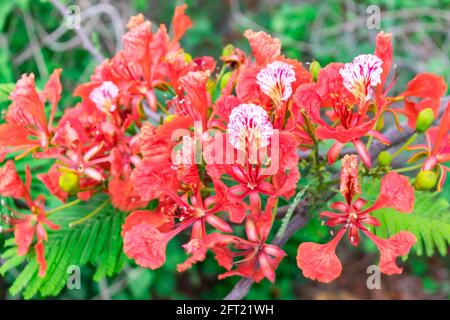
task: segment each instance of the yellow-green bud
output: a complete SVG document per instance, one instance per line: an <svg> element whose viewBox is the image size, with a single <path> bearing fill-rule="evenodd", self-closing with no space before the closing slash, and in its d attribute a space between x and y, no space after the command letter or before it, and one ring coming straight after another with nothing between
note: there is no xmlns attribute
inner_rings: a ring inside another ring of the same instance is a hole
<svg viewBox="0 0 450 320"><path fill-rule="evenodd" d="M221 90L225 88L227 85L232 75L232 72L226 72L222 77L220 81L220 88Z"/></svg>
<svg viewBox="0 0 450 320"><path fill-rule="evenodd" d="M421 190L429 190L435 186L437 182L437 176L433 171L427 170L425 171L421 171L417 176L415 181L415 185L416 189Z"/></svg>
<svg viewBox="0 0 450 320"><path fill-rule="evenodd" d="M391 164L392 158L391 154L387 151L383 151L379 153L378 157L378 161L379 165L383 166L387 166Z"/></svg>
<svg viewBox="0 0 450 320"><path fill-rule="evenodd" d="M191 55L190 54L185 52L184 55L184 59L186 63L189 63L193 61L191 60L193 60Z"/></svg>
<svg viewBox="0 0 450 320"><path fill-rule="evenodd" d="M225 57L232 55L234 52L234 46L232 44L228 44L223 48L222 52L222 56Z"/></svg>
<svg viewBox="0 0 450 320"><path fill-rule="evenodd" d="M419 112L416 123L416 131L419 133L424 133L433 123L435 118L433 110L431 108L427 108Z"/></svg>
<svg viewBox="0 0 450 320"><path fill-rule="evenodd" d="M70 172L62 172L60 176L59 175L59 180L58 182L61 189L66 192L70 195L74 195L75 194L79 191L80 187L79 181L79 177L76 173Z"/></svg>
<svg viewBox="0 0 450 320"><path fill-rule="evenodd" d="M318 74L321 69L321 66L319 62L315 60L314 60L310 63L309 70L313 77L313 81L317 81Z"/></svg>
<svg viewBox="0 0 450 320"><path fill-rule="evenodd" d="M213 94L216 87L216 82L214 80L210 79L208 79L206 86L207 91L212 95Z"/></svg>

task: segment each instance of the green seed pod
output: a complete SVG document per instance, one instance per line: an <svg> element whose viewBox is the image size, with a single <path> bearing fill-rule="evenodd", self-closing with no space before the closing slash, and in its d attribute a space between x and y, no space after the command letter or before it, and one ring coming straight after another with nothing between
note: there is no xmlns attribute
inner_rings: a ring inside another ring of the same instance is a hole
<svg viewBox="0 0 450 320"><path fill-rule="evenodd" d="M313 77L313 81L317 81L318 74L321 69L321 66L319 62L315 60L314 60L310 63L309 70Z"/></svg>
<svg viewBox="0 0 450 320"><path fill-rule="evenodd" d="M79 180L79 176L75 173L66 171L61 173L58 183L59 183L59 187L70 195L75 195L73 194L79 193L78 192L80 188Z"/></svg>
<svg viewBox="0 0 450 320"><path fill-rule="evenodd" d="M422 110L418 115L416 123L416 131L419 133L424 133L433 123L435 118L433 110L431 108L427 108L423 110Z"/></svg>
<svg viewBox="0 0 450 320"><path fill-rule="evenodd" d="M232 75L232 72L226 72L222 77L220 81L220 88L221 90L225 88L227 85Z"/></svg>
<svg viewBox="0 0 450 320"><path fill-rule="evenodd" d="M232 44L228 44L223 48L222 52L222 56L225 57L232 55L234 52L234 46Z"/></svg>
<svg viewBox="0 0 450 320"><path fill-rule="evenodd" d="M432 171L427 170L425 171L421 171L417 176L415 181L415 185L416 189L421 190L429 190L433 188L436 184L438 179L436 174Z"/></svg>
<svg viewBox="0 0 450 320"><path fill-rule="evenodd" d="M389 166L392 160L392 158L391 154L387 151L383 151L379 153L378 158L378 163L382 166Z"/></svg>

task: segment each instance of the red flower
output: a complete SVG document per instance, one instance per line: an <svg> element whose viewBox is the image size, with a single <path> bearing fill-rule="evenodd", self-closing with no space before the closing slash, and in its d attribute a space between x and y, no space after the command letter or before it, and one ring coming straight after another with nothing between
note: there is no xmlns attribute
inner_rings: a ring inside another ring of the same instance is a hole
<svg viewBox="0 0 450 320"><path fill-rule="evenodd" d="M359 244L359 230L367 235L377 246L380 251L380 271L387 274L398 274L403 270L397 266L395 262L396 257L407 254L416 241L415 237L411 232L402 231L388 239L381 239L369 232L366 225L379 226L380 222L369 213L382 208L392 208L402 212L411 212L414 200L414 190L410 185L407 178L393 172L386 174L381 181L381 186L379 196L373 205L365 209L363 207L367 201L362 198L354 199L357 194L361 192L358 177L356 155L346 155L343 159L343 167L341 173L341 185L340 190L346 201L332 203L331 208L339 211L341 213L327 212L320 213L322 217L328 218L326 225L331 226L343 225L333 240L326 244L318 244L309 242L303 243L298 247L297 262L298 266L303 272L305 277L327 283L332 281L340 275L342 268L341 264L335 253L336 246L346 231L348 231L348 237L351 244L355 246Z"/></svg>
<svg viewBox="0 0 450 320"><path fill-rule="evenodd" d="M450 171L450 167L443 165L450 160L450 102L441 119L439 127L434 127L427 130L425 134L426 140L426 145L422 145L424 144L409 147L408 150L422 150L413 156L408 162L412 162L425 157L426 159L422 168L424 170L431 170L437 167L440 169L440 177L437 189L440 192L444 184L447 171Z"/></svg>
<svg viewBox="0 0 450 320"><path fill-rule="evenodd" d="M159 208L157 215L163 215L167 220L172 219L179 220L173 229L167 232L161 231L151 218L135 219L136 215L142 216L143 212L133 212L128 218L122 229L122 235L124 239L124 252L138 264L144 267L155 269L160 267L165 263L166 255L166 247L168 242L185 229L192 226L191 240L183 246L187 253L191 255L185 262L177 266L178 271L184 271L189 268L194 264L205 259L208 245L208 240L206 232L206 222L221 232L232 232L231 227L224 221L215 215L215 214L223 209L216 196L211 196L203 200L199 191L193 196L188 199L187 195L181 197L167 190L171 200L168 205ZM153 212L146 212L151 216Z"/></svg>
<svg viewBox="0 0 450 320"><path fill-rule="evenodd" d="M269 35L263 31L255 32L251 30L246 30L243 36L248 39L254 58L255 56L256 63L260 66L264 66L273 61L280 56L281 52L281 43L279 39L273 38Z"/></svg>
<svg viewBox="0 0 450 320"><path fill-rule="evenodd" d="M275 270L280 262L286 254L282 249L274 245L266 243L267 239L272 223L272 209L276 198L269 198L265 211L258 220L248 219L245 226L246 230L247 240L235 237L234 239L228 239L228 241L236 251L228 251L223 248L223 243L219 243L222 245L213 249L220 264L229 270L223 274L219 275L219 279L223 279L228 277L237 275L253 279L256 283L265 278L272 282L275 282ZM232 262L235 257L240 257L240 259ZM230 270L233 265L237 267L233 270Z"/></svg>
<svg viewBox="0 0 450 320"><path fill-rule="evenodd" d="M36 256L36 260L39 265L39 277L45 276L46 270L46 264L44 250L44 241L47 241L47 233L45 226L49 227L52 230L58 230L59 226L47 219L44 209L44 197L38 197L35 201L31 197L30 192L31 174L28 167L26 168L27 181L25 185L17 174L13 161L8 161L4 167L0 168L0 196L10 196L18 199L23 198L31 211L31 214L26 215L18 212L14 212L15 217L11 220L14 230L14 237L18 247L18 255L22 256L27 254L35 236L37 240L34 246Z"/></svg>
<svg viewBox="0 0 450 320"><path fill-rule="evenodd" d="M23 151L25 153L40 149L38 148L46 149L51 138L52 123L61 92L61 86L59 78L62 69L55 69L41 94L36 91L34 79L34 75L23 75L16 85L9 98L14 102L9 107L6 117L6 124L0 124L0 154L8 152ZM44 109L45 99L51 103L51 111L47 122Z"/></svg>
<svg viewBox="0 0 450 320"><path fill-rule="evenodd" d="M380 68L381 61L376 57L371 55L357 56L353 62L345 65L334 63L329 65L320 71L318 77L318 81L316 89L322 100L322 106L331 106L333 111L332 116L333 120L338 120L337 126L331 126L319 118L319 114L317 110L312 109L311 119L320 125L315 131L316 136L320 139L332 139L336 141L328 152L328 161L330 164L334 163L345 144L351 142L355 146L356 150L366 166L370 168L371 164L370 156L365 146L361 140L363 136L370 135L378 139L382 142L388 144L389 142L382 134L372 129L376 123L376 118L372 119L367 115L367 111L369 100L372 94L372 87L379 82L381 67ZM354 111L355 98L358 106ZM315 97L310 95L311 98Z"/></svg>

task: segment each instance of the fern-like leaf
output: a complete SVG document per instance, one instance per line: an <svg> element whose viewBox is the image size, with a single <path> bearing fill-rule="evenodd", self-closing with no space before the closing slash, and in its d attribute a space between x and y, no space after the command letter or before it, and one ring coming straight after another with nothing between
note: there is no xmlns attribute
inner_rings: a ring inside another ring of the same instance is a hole
<svg viewBox="0 0 450 320"><path fill-rule="evenodd" d="M414 209L412 213L408 214L400 213L392 209L383 209L376 211L373 215L380 220L382 225L372 229L375 234L383 238L389 237L402 230L410 231L415 234L417 238L417 242L413 249L418 256L425 254L430 257L437 251L444 257L447 253L447 248L450 243L450 206L448 201L442 197L440 193L422 192L416 191Z"/></svg>
<svg viewBox="0 0 450 320"><path fill-rule="evenodd" d="M114 209L110 204L104 205L107 198L105 195L97 195L87 203L82 203L51 215L50 219L61 227L59 231L49 232L49 238L45 246L47 266L47 275L41 279L38 275L38 266L34 259L34 254L30 254L25 257L17 257L17 249L12 238L5 242L6 249L1 256L5 261L0 269L1 275L25 262L25 265L10 288L10 294L15 295L21 291L25 299L29 299L39 293L43 296L55 296L65 287L69 275L67 272L68 266L75 265L80 267L89 263L98 268L93 278L97 281L107 276L111 276L121 271L127 259L122 250L121 227L125 218L125 214ZM82 218L99 207L102 209L92 217L81 223L71 226L69 224Z"/></svg>

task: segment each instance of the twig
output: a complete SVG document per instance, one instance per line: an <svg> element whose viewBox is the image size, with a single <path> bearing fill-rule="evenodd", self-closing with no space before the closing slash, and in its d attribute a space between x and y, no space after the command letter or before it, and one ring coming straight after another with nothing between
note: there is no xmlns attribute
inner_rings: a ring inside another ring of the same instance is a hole
<svg viewBox="0 0 450 320"><path fill-rule="evenodd" d="M34 25L33 20L28 13L24 11L23 14L26 30L30 44L31 48L32 56L33 54L41 78L48 78L49 74L41 51L36 38Z"/></svg>
<svg viewBox="0 0 450 320"><path fill-rule="evenodd" d="M101 53L96 49L89 38L86 34L81 24L79 28L75 28L74 30L80 39L83 47L99 62L101 62L105 59ZM63 4L58 0L50 0L50 1L64 17L66 19L70 18L69 17L67 10L67 9L64 4Z"/></svg>

